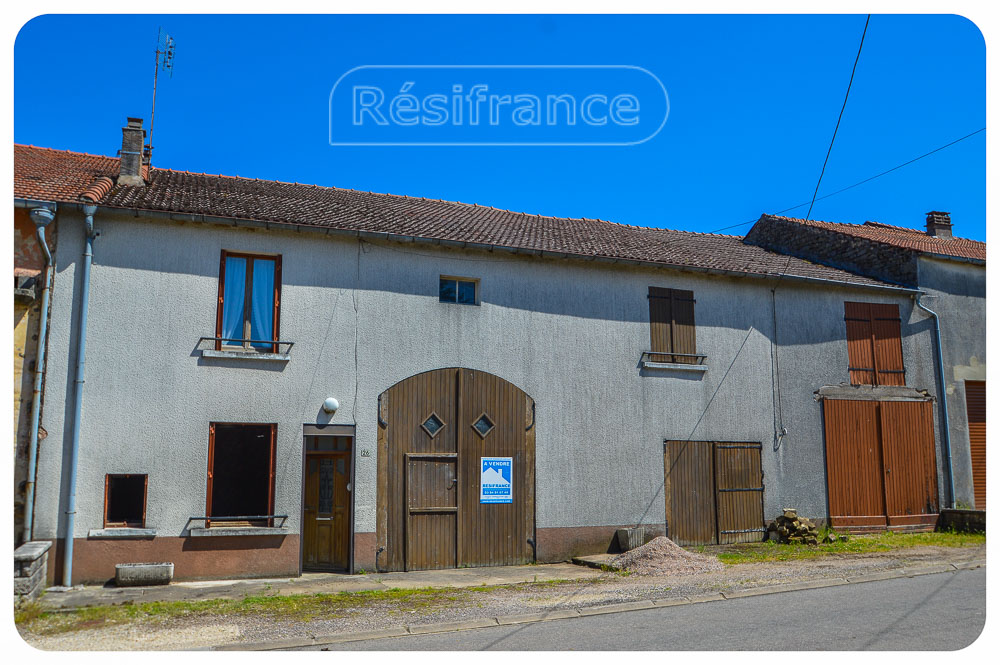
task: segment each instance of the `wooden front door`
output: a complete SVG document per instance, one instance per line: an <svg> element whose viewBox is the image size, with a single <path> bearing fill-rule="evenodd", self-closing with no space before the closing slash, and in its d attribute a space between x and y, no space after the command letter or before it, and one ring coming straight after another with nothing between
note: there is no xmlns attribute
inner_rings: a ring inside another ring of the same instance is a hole
<svg viewBox="0 0 1000 665"><path fill-rule="evenodd" d="M303 516L303 568L311 570L326 570L347 571L350 565L350 478L351 454L349 450L333 452L306 452L305 497ZM342 440L348 437L335 437Z"/></svg>
<svg viewBox="0 0 1000 665"><path fill-rule="evenodd" d="M447 368L416 375L396 384L379 396L377 546L376 568L379 572L471 566L512 565L533 561L534 523L534 402L512 383L487 373L469 369ZM509 493L499 502L481 492L485 457L503 460L502 484L509 485Z"/></svg>

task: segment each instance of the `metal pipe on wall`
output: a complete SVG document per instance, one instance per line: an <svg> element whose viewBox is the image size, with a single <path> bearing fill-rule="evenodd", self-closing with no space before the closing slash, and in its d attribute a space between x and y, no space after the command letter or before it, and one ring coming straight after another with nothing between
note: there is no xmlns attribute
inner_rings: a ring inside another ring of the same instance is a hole
<svg viewBox="0 0 1000 665"><path fill-rule="evenodd" d="M34 490L37 462L38 439L40 423L41 396L45 363L47 328L51 282L54 269L52 257L45 238L45 227L54 220L55 212L44 206L30 209L30 215L36 227L36 236L44 257L45 263L41 302L39 328L31 409L31 421L27 475L25 487L25 515L23 529L23 540L28 543L32 538L34 502Z"/></svg>
<svg viewBox="0 0 1000 665"><path fill-rule="evenodd" d="M923 293L918 293L914 299L917 306L932 316L934 320L935 330L935 341L938 364L937 373L941 384L939 395L942 411L942 420L943 441L947 463L949 494L949 507L953 508L955 504L955 496L950 436L950 424L947 400L947 390L943 359L940 327L938 314L931 310L921 303L920 299Z"/></svg>
<svg viewBox="0 0 1000 665"><path fill-rule="evenodd" d="M82 404L85 368L86 333L89 302L90 278L93 255L93 241L97 236L93 227L93 217L97 209L96 205L84 205L83 210L85 217L85 246L83 256L80 301L80 312L77 343L77 358L73 410L73 424L69 465L69 480L63 575L63 586L68 587L72 586L72 574L76 500L77 465L79 452Z"/></svg>

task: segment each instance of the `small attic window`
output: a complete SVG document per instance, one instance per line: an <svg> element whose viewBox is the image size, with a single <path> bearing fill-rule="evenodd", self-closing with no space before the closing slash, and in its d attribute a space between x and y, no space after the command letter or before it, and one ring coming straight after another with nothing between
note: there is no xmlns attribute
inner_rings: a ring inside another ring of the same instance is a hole
<svg viewBox="0 0 1000 665"><path fill-rule="evenodd" d="M439 282L439 301L449 303L472 305L479 305L479 279L445 276L441 276Z"/></svg>

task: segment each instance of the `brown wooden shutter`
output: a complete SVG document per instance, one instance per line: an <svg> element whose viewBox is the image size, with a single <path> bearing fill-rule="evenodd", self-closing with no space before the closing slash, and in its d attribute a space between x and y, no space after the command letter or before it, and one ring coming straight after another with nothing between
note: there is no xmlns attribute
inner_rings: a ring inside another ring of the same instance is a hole
<svg viewBox="0 0 1000 665"><path fill-rule="evenodd" d="M847 334L849 365L850 383L854 385L876 385L875 361L872 342L872 329L870 307L868 303L845 302L845 319Z"/></svg>
<svg viewBox="0 0 1000 665"><path fill-rule="evenodd" d="M208 455L207 486L206 487L206 518L210 518L212 510L213 481L214 463L214 452L216 425L213 423L210 424L210 433ZM205 524L206 528L210 526L210 520L206 519Z"/></svg>
<svg viewBox="0 0 1000 665"><path fill-rule="evenodd" d="M696 348L694 306L695 302L693 292L687 290L671 289L671 311L673 319L672 334L673 346L672 350L674 354L696 354ZM689 356L675 356L672 362L694 364L697 359Z"/></svg>
<svg viewBox="0 0 1000 665"><path fill-rule="evenodd" d="M221 253L218 292L216 331L216 338L222 338L223 331L224 287L225 277L226 253L223 249ZM215 350L221 350L222 342L218 339L215 342Z"/></svg>
<svg viewBox="0 0 1000 665"><path fill-rule="evenodd" d="M272 516L275 512L274 508L275 504L275 479L276 435L277 424L270 424L270 431L269 473L268 502L268 514ZM274 521L272 517L267 520L267 526L274 526Z"/></svg>
<svg viewBox="0 0 1000 665"><path fill-rule="evenodd" d="M901 386L905 385L905 375L901 343L901 324L898 304L870 304L876 377L878 385L894 385Z"/></svg>
<svg viewBox="0 0 1000 665"><path fill-rule="evenodd" d="M279 254L275 259L274 296L273 324L272 339L276 342L279 340L280 305L281 295L281 270L282 264L281 257ZM275 343L272 348L273 353L279 353L279 345Z"/></svg>
<svg viewBox="0 0 1000 665"><path fill-rule="evenodd" d="M650 351L653 352L650 360L657 362L672 362L670 354L672 350L672 340L671 289L650 286L648 295L650 319Z"/></svg>
<svg viewBox="0 0 1000 665"><path fill-rule="evenodd" d="M986 504L986 392L985 381L965 381L965 388L973 483L975 508L979 510L985 510Z"/></svg>

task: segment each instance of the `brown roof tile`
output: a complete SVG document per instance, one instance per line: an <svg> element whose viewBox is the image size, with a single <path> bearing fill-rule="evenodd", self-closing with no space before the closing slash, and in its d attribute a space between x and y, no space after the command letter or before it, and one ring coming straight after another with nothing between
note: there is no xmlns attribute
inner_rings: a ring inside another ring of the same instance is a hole
<svg viewBox="0 0 1000 665"><path fill-rule="evenodd" d="M872 286L886 286L883 282L746 244L738 237L629 226L601 220L548 217L471 204L319 186L153 168L147 187L114 186L98 200L107 207L193 214L352 231L382 233L588 257L597 257L765 276L786 275ZM56 150L15 145L15 197L77 202L84 193L90 198L102 192L101 176L117 176L118 159Z"/></svg>
<svg viewBox="0 0 1000 665"><path fill-rule="evenodd" d="M774 219L813 227L844 234L867 240L917 252L986 261L986 243L958 237L946 238L930 236L921 230L889 225L870 221L860 225L809 220L772 215L764 215L760 220Z"/></svg>

